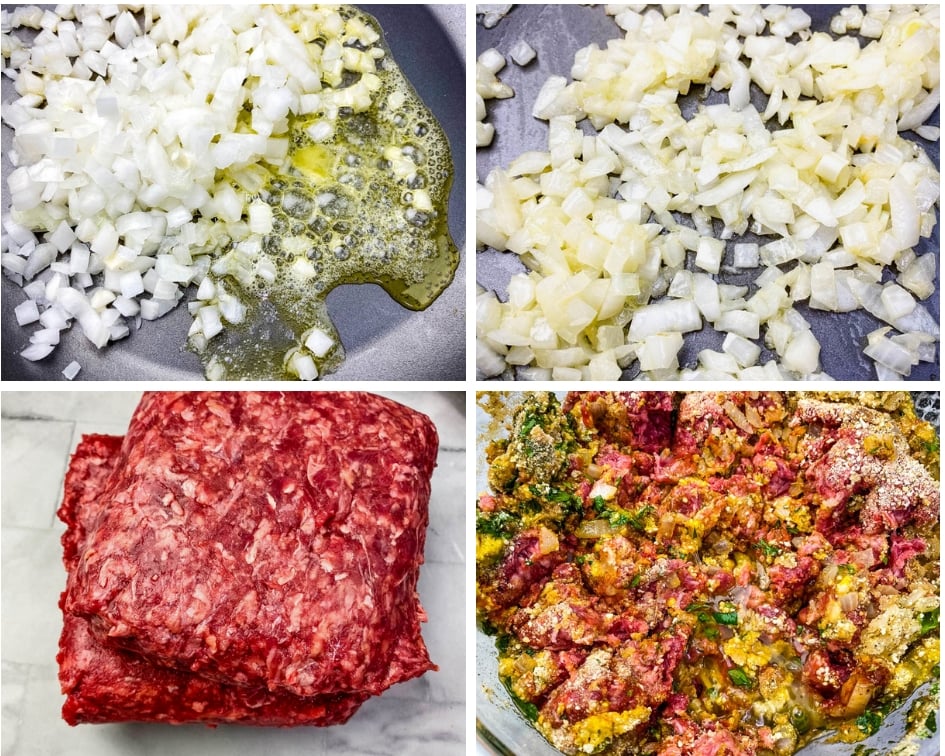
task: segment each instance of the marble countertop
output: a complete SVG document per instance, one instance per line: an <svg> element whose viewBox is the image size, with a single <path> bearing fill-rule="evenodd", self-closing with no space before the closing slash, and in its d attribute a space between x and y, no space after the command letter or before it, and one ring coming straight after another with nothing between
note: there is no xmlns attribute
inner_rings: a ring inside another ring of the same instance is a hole
<svg viewBox="0 0 945 756"><path fill-rule="evenodd" d="M174 756L241 756L305 754L359 755L406 754L435 756L465 753L465 456L464 393L379 392L431 416L440 434L440 451L433 479L425 563L421 569L419 592L429 619L422 632L438 671L393 687L380 697L369 700L346 725L327 728L302 727L292 729L125 724L70 727L59 717L62 703L55 660L61 623L57 602L65 581L59 538L64 527L55 516L68 458L83 434L94 432L123 434L140 394L132 392L2 392L2 508L0 524L2 539L2 735L2 756L54 756L69 754Z"/></svg>

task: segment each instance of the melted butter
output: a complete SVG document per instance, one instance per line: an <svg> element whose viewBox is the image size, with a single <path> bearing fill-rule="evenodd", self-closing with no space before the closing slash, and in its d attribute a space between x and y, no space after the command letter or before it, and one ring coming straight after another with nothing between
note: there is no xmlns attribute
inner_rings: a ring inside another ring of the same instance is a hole
<svg viewBox="0 0 945 756"><path fill-rule="evenodd" d="M326 180L334 174L334 155L330 148L316 143L296 149L291 156L292 167L312 183L317 184Z"/></svg>
<svg viewBox="0 0 945 756"><path fill-rule="evenodd" d="M227 275L224 285L248 307L246 320L211 339L201 355L210 377L225 379L291 379L283 363L288 351L300 347L308 330L315 326L333 338L334 346L322 357L313 356L320 374L338 369L345 354L325 301L329 292L340 284L376 283L403 307L416 311L427 308L451 282L460 258L447 227L447 206L453 174L448 138L386 50L375 71L379 84L367 109L341 108L329 137L317 133L318 123L326 121L324 112L289 119L290 150L285 163L271 168L269 178L258 196L273 209L273 231L262 239L262 256L276 268L276 281L239 282ZM357 18L381 31L374 18L347 6L340 11L344 18ZM342 85L353 86L360 77L353 75ZM313 141L312 130L322 139Z"/></svg>

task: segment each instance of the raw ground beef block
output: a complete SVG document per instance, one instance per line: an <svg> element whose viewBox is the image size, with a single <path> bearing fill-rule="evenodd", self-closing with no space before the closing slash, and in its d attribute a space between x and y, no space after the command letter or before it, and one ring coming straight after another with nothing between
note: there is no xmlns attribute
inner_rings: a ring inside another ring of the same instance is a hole
<svg viewBox="0 0 945 756"><path fill-rule="evenodd" d="M266 392L146 394L125 437L85 437L70 465L60 517L70 526L62 540L69 579L62 601L66 621L61 643L60 678L68 698L63 714L67 721L251 721L258 724L327 724L347 719L368 696L433 668L418 630L424 615L415 591L426 526L429 483L437 451L436 432L426 417L387 399L358 393Z"/></svg>
<svg viewBox="0 0 945 756"><path fill-rule="evenodd" d="M65 476L63 501L57 515L68 527L62 538L64 554L63 558L67 571L71 575L77 562L79 550L84 548L88 527L101 510L99 497L105 486L108 477L114 468L123 440L121 436L90 434L83 437L71 459Z"/></svg>
<svg viewBox="0 0 945 756"><path fill-rule="evenodd" d="M62 689L67 695L62 717L70 724L133 721L158 721L170 723L202 722L209 725L225 722L275 726L340 724L348 720L369 696L365 694L329 695L302 699L287 693L273 693L262 687L251 688L228 685L192 674L156 666L138 655L103 645L94 638L85 619L66 612L58 657ZM85 534L103 510L103 493L107 479L118 462L122 436L87 435L83 438L71 460L66 476L64 500L58 514L68 527L62 538L65 564L70 575L85 544Z"/></svg>
<svg viewBox="0 0 945 756"><path fill-rule="evenodd" d="M238 723L266 726L321 725L340 724L348 720L368 697L367 693L326 695L302 698L283 692L271 692L264 688L228 685L196 675L159 667L130 652L104 646L93 637L86 620L66 614L60 644L60 682L68 697L63 707L63 717L69 724L137 721L179 724L198 721L205 724Z"/></svg>

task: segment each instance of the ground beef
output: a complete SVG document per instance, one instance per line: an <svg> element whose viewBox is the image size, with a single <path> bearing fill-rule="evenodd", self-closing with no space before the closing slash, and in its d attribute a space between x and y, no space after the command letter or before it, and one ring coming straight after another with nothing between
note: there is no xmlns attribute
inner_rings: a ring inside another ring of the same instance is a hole
<svg viewBox="0 0 945 756"><path fill-rule="evenodd" d="M368 697L367 693L326 695L302 698L283 692L271 692L265 688L230 685L196 675L158 667L138 655L102 644L91 634L88 623L75 615L66 615L59 653L60 680L67 699L63 709L63 718L70 724L133 721L156 721L175 724L199 721L206 724L240 723L263 726L322 725L340 724L348 720Z"/></svg>
<svg viewBox="0 0 945 756"><path fill-rule="evenodd" d="M369 696L365 694L334 695L302 699L286 693L272 693L262 686L252 689L224 684L194 675L159 667L132 653L103 645L94 638L85 619L66 612L58 657L62 687L67 696L62 715L69 724L100 722L138 721L189 722L197 719L208 724L240 721L255 725L332 724L345 722ZM84 552L87 532L103 509L100 495L119 458L122 436L86 435L73 456L66 476L64 499L58 515L69 525L62 537L66 567L72 574L80 552Z"/></svg>
<svg viewBox="0 0 945 756"><path fill-rule="evenodd" d="M497 630L498 675L551 744L567 755L648 753L657 756L745 756L792 753L829 726L844 743L862 738L861 714L895 706L935 673L939 595L938 529L937 436L906 409L897 414L861 406L862 395L843 395L845 403L825 402L808 395L751 392L670 394L571 392L557 410L543 393L540 413L530 411L529 434L558 432L557 449L567 460L542 487L514 482L481 495L477 538L477 606L484 630ZM491 438L489 464L503 471L516 459L511 450L521 423L513 426L508 444ZM518 420L536 401L510 398L508 411Z"/></svg>
<svg viewBox="0 0 945 756"><path fill-rule="evenodd" d="M426 620L415 590L424 544L431 476L437 452L437 435L428 418L387 399L353 392L228 393L151 393L142 400L126 437L86 436L70 464L60 516L69 526L62 540L69 579L61 602L66 619L59 658L67 721L165 720L275 724L329 724L346 720L367 697L433 668L420 635L420 622Z"/></svg>
<svg viewBox="0 0 945 756"><path fill-rule="evenodd" d="M566 650L574 646L593 644L599 635L603 624L603 618L595 606L595 597L584 589L580 572L574 564L564 563L555 569L552 580L546 583L537 600L529 606L516 611L511 621L511 627L519 639L528 646L546 648L552 650Z"/></svg>
<svg viewBox="0 0 945 756"><path fill-rule="evenodd" d="M657 454L669 446L672 439L673 398L670 392L569 392L561 409L566 413L577 407L578 415L586 427L595 427L603 439L637 450Z"/></svg>

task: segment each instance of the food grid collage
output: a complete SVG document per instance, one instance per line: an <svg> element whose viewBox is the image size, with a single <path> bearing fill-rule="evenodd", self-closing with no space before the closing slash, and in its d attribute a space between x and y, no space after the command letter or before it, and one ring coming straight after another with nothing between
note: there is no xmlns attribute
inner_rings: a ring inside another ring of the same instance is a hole
<svg viewBox="0 0 945 756"><path fill-rule="evenodd" d="M0 8L0 269L0 674L1 756L338 754L352 756L938 756L940 752L940 5L604 5L586 4L4 5Z"/></svg>

